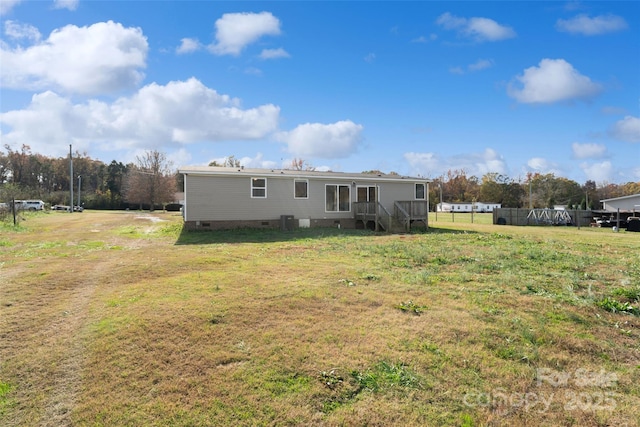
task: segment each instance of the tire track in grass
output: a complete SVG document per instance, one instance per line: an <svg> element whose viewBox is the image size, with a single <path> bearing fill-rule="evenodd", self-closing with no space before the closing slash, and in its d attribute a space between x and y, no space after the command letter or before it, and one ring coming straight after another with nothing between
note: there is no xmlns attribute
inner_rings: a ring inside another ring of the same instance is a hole
<svg viewBox="0 0 640 427"><path fill-rule="evenodd" d="M53 390L46 403L41 425L47 427L71 426L73 422L72 415L82 389L83 383L82 374L88 357L83 332L90 321L89 317L90 307L95 292L100 284L109 283L114 271L123 264L121 258L105 257L98 257L97 261L93 258L89 261L92 265L91 273L85 275L84 280L75 287L65 316L57 322L53 322L48 329L49 333L57 335L58 347L64 348L64 355L56 372ZM126 246L131 249L140 250L140 245L145 246L153 243L148 242L134 241L127 242L122 239L116 239L121 246ZM89 270L81 266L79 270L84 272ZM86 231L93 233L100 230L91 229Z"/></svg>
<svg viewBox="0 0 640 427"><path fill-rule="evenodd" d="M15 240L38 246L29 258L17 259L9 265L4 265L0 272L3 282L0 288L0 299L8 301L0 318L0 371L3 377L11 378L12 387L11 398L14 403L4 414L0 423L3 427L30 425L63 427L73 425L73 417L84 389L83 374L88 361L86 328L91 321L91 307L97 290L102 286L109 286L117 269L123 265L120 256L96 254L93 246L82 246L87 242L103 241L98 250L107 249L112 245L137 251L152 243L120 237L111 233L113 229L134 221L133 215L111 214L107 216L98 213L91 216L76 217L44 217L40 226L46 229L22 236ZM78 251L62 256L57 252L61 248L65 251L70 247L78 247ZM106 223L93 221L98 218Z"/></svg>
<svg viewBox="0 0 640 427"><path fill-rule="evenodd" d="M75 288L63 316L50 323L43 333L48 336L54 336L54 346L63 349L62 358L58 360L57 368L54 374L52 391L49 395L44 407L44 411L41 421L42 426L51 427L72 425L72 414L82 387L82 374L86 355L82 332L87 321L90 302L97 287L97 280L105 270L104 262L91 275L91 279Z"/></svg>

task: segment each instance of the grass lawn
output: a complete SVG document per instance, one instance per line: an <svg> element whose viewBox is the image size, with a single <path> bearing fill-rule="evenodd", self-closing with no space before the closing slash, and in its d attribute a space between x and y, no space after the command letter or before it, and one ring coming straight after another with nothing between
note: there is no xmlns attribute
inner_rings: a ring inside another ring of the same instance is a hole
<svg viewBox="0 0 640 427"><path fill-rule="evenodd" d="M349 425L389 426L640 425L640 233L587 228L494 226L486 221L450 222L441 217L428 232L390 236L361 230L307 229L292 232L268 231L183 232L181 216L172 213L108 212L50 213L29 214L17 229L0 224L0 426L192 426Z"/></svg>

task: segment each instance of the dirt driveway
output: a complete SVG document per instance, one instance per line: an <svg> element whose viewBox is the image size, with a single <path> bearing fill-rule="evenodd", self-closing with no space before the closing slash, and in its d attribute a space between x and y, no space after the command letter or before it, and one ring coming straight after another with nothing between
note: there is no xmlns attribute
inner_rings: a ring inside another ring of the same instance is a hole
<svg viewBox="0 0 640 427"><path fill-rule="evenodd" d="M144 248L158 242L130 237L142 233L148 233L168 221L177 221L176 216L161 212L153 215L136 212L97 212L87 211L83 213L50 212L27 217L21 225L23 231L3 233L0 237L0 382L10 389L10 398L3 401L0 396L0 424L4 426L38 425L45 426L63 426L72 424L71 414L83 384L82 372L86 354L85 349L86 328L90 319L92 298L97 289L110 286L118 275L118 270L134 268L145 263L148 258Z"/></svg>

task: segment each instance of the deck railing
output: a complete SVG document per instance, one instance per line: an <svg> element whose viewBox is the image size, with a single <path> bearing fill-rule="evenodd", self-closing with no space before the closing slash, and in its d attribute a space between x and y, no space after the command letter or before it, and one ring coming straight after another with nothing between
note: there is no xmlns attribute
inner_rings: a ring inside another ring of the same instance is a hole
<svg viewBox="0 0 640 427"><path fill-rule="evenodd" d="M427 216L427 201L417 200L415 201L396 201L395 204L401 206L403 210L407 212L411 219L412 220L424 220Z"/></svg>
<svg viewBox="0 0 640 427"><path fill-rule="evenodd" d="M396 219L408 233L410 229L411 217L409 213L403 208L403 204L400 202L394 202L394 215Z"/></svg>
<svg viewBox="0 0 640 427"><path fill-rule="evenodd" d="M354 202L354 208L355 218L364 221L374 221L388 231L393 227L394 221L408 232L412 221L422 221L427 224L427 201L395 201L392 215L383 205L378 202Z"/></svg>
<svg viewBox="0 0 640 427"><path fill-rule="evenodd" d="M376 212L376 202L354 202L354 211L357 219L360 216L364 216L371 219L375 218Z"/></svg>

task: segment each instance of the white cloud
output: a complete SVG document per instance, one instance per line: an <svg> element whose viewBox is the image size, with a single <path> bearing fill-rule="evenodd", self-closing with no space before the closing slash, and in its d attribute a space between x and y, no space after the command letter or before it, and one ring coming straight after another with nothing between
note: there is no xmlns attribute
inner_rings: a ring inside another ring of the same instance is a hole
<svg viewBox="0 0 640 427"><path fill-rule="evenodd" d="M493 61L491 60L483 59L479 59L479 60L472 64L468 64L468 70L471 71L478 71L483 70L489 68L493 66Z"/></svg>
<svg viewBox="0 0 640 427"><path fill-rule="evenodd" d="M363 126L355 123L349 120L344 120L332 124L310 123L300 125L291 131L279 133L278 139L288 145L288 151L295 156L305 157L334 158L342 158L347 157L356 151L362 139L362 135Z"/></svg>
<svg viewBox="0 0 640 427"><path fill-rule="evenodd" d="M438 175L441 171L443 174L443 163L435 153L406 152L403 156L411 168L411 175L433 176Z"/></svg>
<svg viewBox="0 0 640 427"><path fill-rule="evenodd" d="M15 6L21 2L21 0L0 0L0 16L4 15L10 12L13 8Z"/></svg>
<svg viewBox="0 0 640 427"><path fill-rule="evenodd" d="M269 160L265 160L262 153L258 152L255 157L244 156L240 158L236 158L240 165L244 167L251 168L264 168L268 169L279 168L277 162ZM215 161L218 164L225 164L229 157L227 156L222 157L212 158L207 161L207 165Z"/></svg>
<svg viewBox="0 0 640 427"><path fill-rule="evenodd" d="M626 116L621 120L617 121L610 129L610 134L615 138L623 141L635 143L640 142L640 118L632 116Z"/></svg>
<svg viewBox="0 0 640 427"><path fill-rule="evenodd" d="M606 154L606 146L601 144L589 143L579 144L581 143L573 143L572 146L573 156L578 159L594 158L595 159L603 158Z"/></svg>
<svg viewBox="0 0 640 427"><path fill-rule="evenodd" d="M579 10L584 8L584 7L581 1L575 0L577 1L570 1L564 4L564 10L569 11L574 11Z"/></svg>
<svg viewBox="0 0 640 427"><path fill-rule="evenodd" d="M628 28L627 22L621 17L612 14L596 16L592 18L584 14L582 14L567 20L559 19L556 24L556 29L559 31L575 34L580 34L588 36L597 35L624 30Z"/></svg>
<svg viewBox="0 0 640 427"><path fill-rule="evenodd" d="M13 145L29 144L34 151L47 155L61 155L64 147L71 143L80 150L88 150L93 143L102 151L158 147L173 147L195 142L208 142L254 140L266 137L277 129L280 109L271 104L243 110L238 99L219 94L193 78L186 81L173 81L164 86L153 83L144 87L131 97L122 97L111 103L95 100L77 104L50 91L34 95L28 109L11 111L0 114L0 123L12 129L3 135L3 142Z"/></svg>
<svg viewBox="0 0 640 427"><path fill-rule="evenodd" d="M54 8L57 9L67 9L71 11L73 11L77 9L79 2L79 0L54 0Z"/></svg>
<svg viewBox="0 0 640 427"><path fill-rule="evenodd" d="M594 163L590 164L585 162L580 165L581 169L587 178L587 180L591 180L597 183L606 182L610 182L612 175L613 167L610 161L604 161L600 163Z"/></svg>
<svg viewBox="0 0 640 427"><path fill-rule="evenodd" d="M282 48L278 48L276 49L263 49L260 55L258 56L262 59L270 59L289 58L290 56L291 55Z"/></svg>
<svg viewBox="0 0 640 427"><path fill-rule="evenodd" d="M605 106L601 108L601 112L606 115L623 115L628 112L625 108L612 106Z"/></svg>
<svg viewBox="0 0 640 427"><path fill-rule="evenodd" d="M179 167L180 166L189 164L192 158L190 152L184 148L180 148L179 150L171 152L167 154L167 159L171 164L171 165Z"/></svg>
<svg viewBox="0 0 640 427"><path fill-rule="evenodd" d="M436 21L437 24L448 30L460 29L466 27L468 20L464 18L457 17L448 12L446 12L438 17Z"/></svg>
<svg viewBox="0 0 640 427"><path fill-rule="evenodd" d="M569 63L562 59L542 59L537 67L535 66L525 69L523 74L515 77L513 81L508 84L507 91L508 95L522 103L551 103L576 99L590 99L602 91L601 85L595 83L588 77L581 74Z"/></svg>
<svg viewBox="0 0 640 427"><path fill-rule="evenodd" d="M265 160L262 153L258 152L255 157L251 157L245 156L240 159L240 164L248 168L261 168L272 169L278 167L276 161Z"/></svg>
<svg viewBox="0 0 640 427"><path fill-rule="evenodd" d="M201 45L197 39L191 38L181 38L181 44L176 50L176 54L184 54L191 53L200 49Z"/></svg>
<svg viewBox="0 0 640 427"><path fill-rule="evenodd" d="M374 60L375 62L376 57L375 53L368 53L364 58L365 62L372 63Z"/></svg>
<svg viewBox="0 0 640 427"><path fill-rule="evenodd" d="M416 38L411 40L412 43L428 43L437 40L438 36L436 34L432 33L427 37L423 36L420 36Z"/></svg>
<svg viewBox="0 0 640 427"><path fill-rule="evenodd" d="M424 153L408 152L403 155L404 159L408 162L411 168L412 174L426 176L436 176L444 174L449 170L463 170L471 176L476 176L480 177L488 173L494 173L507 174L507 166L504 158L491 148L486 148L484 151L475 153L468 153L460 155L456 155L446 158L441 158L437 155L433 153Z"/></svg>
<svg viewBox="0 0 640 427"><path fill-rule="evenodd" d="M471 153L458 156L454 156L451 160L455 166L456 169L462 169L473 175L480 177L488 173L495 173L506 174L507 171L506 164L502 156L500 155L494 150L490 148L486 148L482 153Z"/></svg>
<svg viewBox="0 0 640 427"><path fill-rule="evenodd" d="M527 166L531 172L537 172L543 174L548 174L563 175L555 162L551 162L544 158L538 157L528 159Z"/></svg>
<svg viewBox="0 0 640 427"><path fill-rule="evenodd" d="M215 24L216 30L216 42L209 46L209 50L216 55L239 55L242 50L248 45L267 35L278 35L281 33L279 20L269 12L262 12L260 13L227 13L217 20Z"/></svg>
<svg viewBox="0 0 640 427"><path fill-rule="evenodd" d="M16 40L20 40L25 39L32 42L38 42L41 37L39 30L35 27L29 24L22 24L18 22L10 20L6 20L4 27L4 33L10 38Z"/></svg>
<svg viewBox="0 0 640 427"><path fill-rule="evenodd" d="M88 27L78 27L70 25L54 31L42 42L26 48L9 48L4 44L0 46L0 61L3 65L0 70L3 86L13 88L35 90L53 89L69 93L89 94L110 93L132 88L139 84L145 75L140 70L146 66L146 58L148 47L147 41L140 28L125 28L121 24L110 21L93 24Z"/></svg>
<svg viewBox="0 0 640 427"><path fill-rule="evenodd" d="M502 25L491 19L482 17L478 17L466 18L458 17L446 12L436 19L437 24L448 30L456 30L460 36L469 38L478 42L503 40L516 37L516 32L509 26Z"/></svg>
<svg viewBox="0 0 640 427"><path fill-rule="evenodd" d="M468 72L475 72L483 70L489 68L493 66L493 60L479 59L474 63L467 65L466 70L462 67L458 66L449 68L450 73L455 74L462 75Z"/></svg>
<svg viewBox="0 0 640 427"><path fill-rule="evenodd" d="M246 67L243 72L244 72L244 74L256 76L261 76L262 74L262 70L258 68L254 67Z"/></svg>

